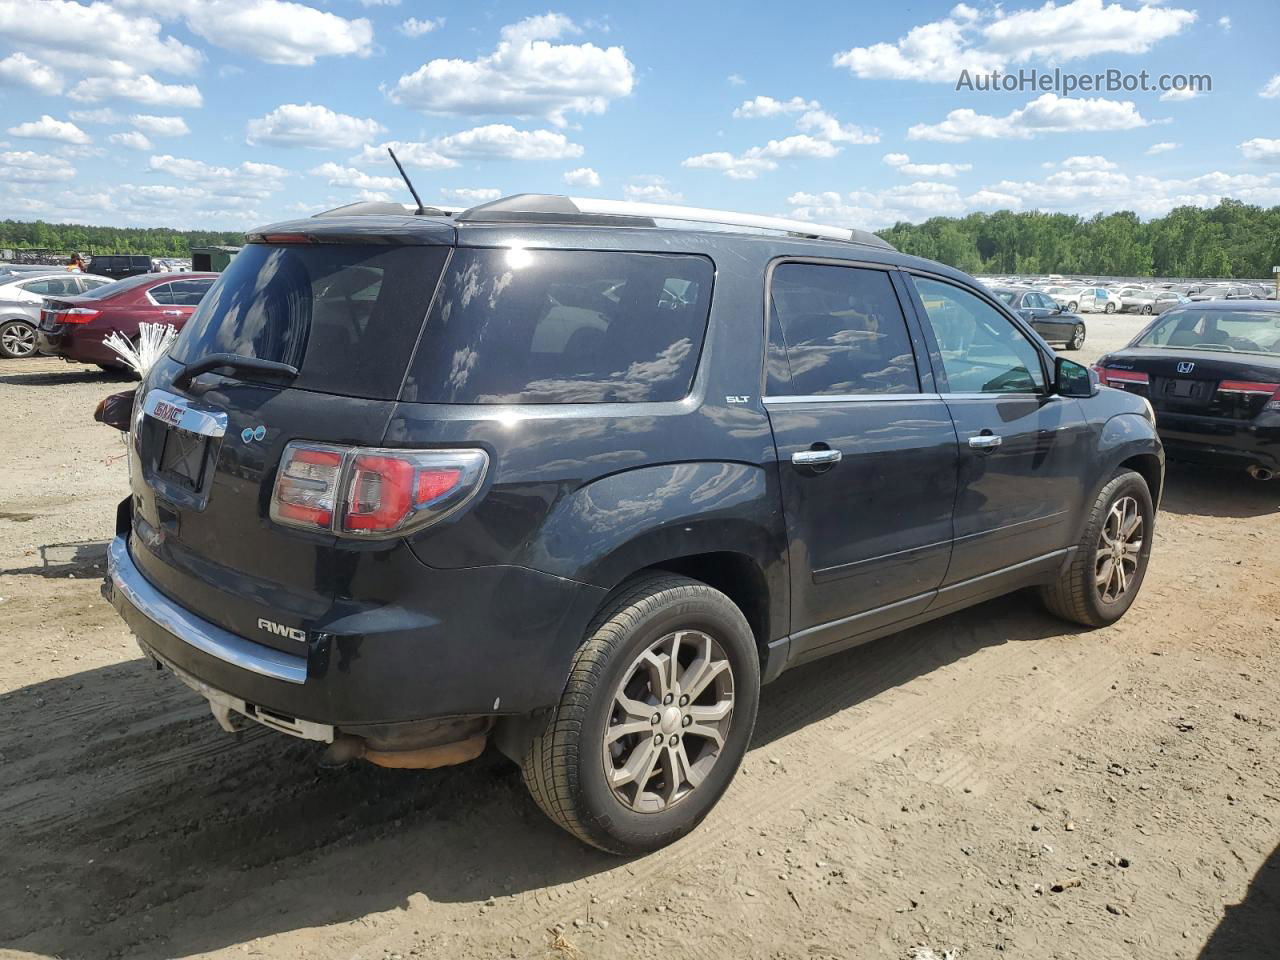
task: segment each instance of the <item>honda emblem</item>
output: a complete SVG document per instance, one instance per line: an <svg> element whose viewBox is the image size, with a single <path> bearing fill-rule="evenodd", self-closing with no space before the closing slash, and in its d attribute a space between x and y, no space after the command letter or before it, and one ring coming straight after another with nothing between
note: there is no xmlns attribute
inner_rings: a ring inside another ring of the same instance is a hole
<svg viewBox="0 0 1280 960"><path fill-rule="evenodd" d="M1191 361L1178 362L1176 369L1179 374L1189 374L1194 371L1195 363Z"/></svg>

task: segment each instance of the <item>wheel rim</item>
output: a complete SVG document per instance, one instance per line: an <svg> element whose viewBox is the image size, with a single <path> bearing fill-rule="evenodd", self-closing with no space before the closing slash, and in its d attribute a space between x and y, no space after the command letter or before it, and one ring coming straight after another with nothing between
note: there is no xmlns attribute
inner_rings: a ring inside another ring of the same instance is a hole
<svg viewBox="0 0 1280 960"><path fill-rule="evenodd" d="M23 324L15 323L5 327L0 336L0 344L4 347L5 351L16 357L25 357L34 352L35 344L35 330Z"/></svg>
<svg viewBox="0 0 1280 960"><path fill-rule="evenodd" d="M1136 498L1124 497L1114 503L1108 513L1099 536L1095 566L1095 586L1103 603L1115 603L1125 596L1137 575L1143 544L1143 519Z"/></svg>
<svg viewBox="0 0 1280 960"><path fill-rule="evenodd" d="M1073 332L1072 348L1078 350L1083 345L1085 338L1085 331L1083 327L1077 326Z"/></svg>
<svg viewBox="0 0 1280 960"><path fill-rule="evenodd" d="M701 630L679 630L661 637L635 658L615 691L603 743L604 774L615 796L625 807L640 813L661 813L692 794L704 780L724 750L733 715L734 681L732 666L719 643Z"/></svg>

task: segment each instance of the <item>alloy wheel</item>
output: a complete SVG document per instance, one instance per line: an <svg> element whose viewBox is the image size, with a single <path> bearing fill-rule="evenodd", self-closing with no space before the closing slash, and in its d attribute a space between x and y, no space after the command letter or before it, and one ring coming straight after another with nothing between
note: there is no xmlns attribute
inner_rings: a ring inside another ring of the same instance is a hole
<svg viewBox="0 0 1280 960"><path fill-rule="evenodd" d="M1084 343L1086 334L1084 325L1078 325L1074 328L1071 343L1071 350L1080 350Z"/></svg>
<svg viewBox="0 0 1280 960"><path fill-rule="evenodd" d="M616 799L638 813L661 813L690 795L704 781L725 747L734 712L734 679L732 666L720 644L708 634L699 630L678 630L655 641L635 658L615 691L603 743L603 760L606 779Z"/></svg>
<svg viewBox="0 0 1280 960"><path fill-rule="evenodd" d="M23 358L32 355L35 351L35 329L23 323L10 323L4 327L0 335L0 344L8 356L15 358Z"/></svg>
<svg viewBox="0 0 1280 960"><path fill-rule="evenodd" d="M1143 544L1143 518L1135 497L1122 497L1113 504L1107 515L1100 532L1095 558L1095 586L1103 603L1115 603L1123 597L1136 578Z"/></svg>

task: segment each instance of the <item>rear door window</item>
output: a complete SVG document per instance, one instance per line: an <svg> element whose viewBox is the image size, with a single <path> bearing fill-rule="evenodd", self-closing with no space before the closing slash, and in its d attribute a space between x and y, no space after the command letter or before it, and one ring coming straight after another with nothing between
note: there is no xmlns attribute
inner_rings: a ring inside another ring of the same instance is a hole
<svg viewBox="0 0 1280 960"><path fill-rule="evenodd" d="M167 285L170 297L169 303L180 306L195 306L199 304L212 285L213 279L201 279L197 280L176 281Z"/></svg>
<svg viewBox="0 0 1280 960"><path fill-rule="evenodd" d="M160 284L147 291L148 297L157 304L166 305L170 305L174 303L172 295L172 284Z"/></svg>
<svg viewBox="0 0 1280 960"><path fill-rule="evenodd" d="M712 261L700 256L621 252L459 248L453 256L406 381L403 399L408 401L471 404L677 401L689 393L702 346L711 300L713 277Z"/></svg>
<svg viewBox="0 0 1280 960"><path fill-rule="evenodd" d="M171 355L184 364L212 354L227 353L292 364L301 370L293 385L322 392L382 399L395 399L449 248L445 247L350 244L271 245L256 243L245 246L206 293L180 335Z"/></svg>
<svg viewBox="0 0 1280 960"><path fill-rule="evenodd" d="M790 386L781 393L803 396L916 393L920 390L916 366L903 311L887 271L833 265L787 262L774 268L770 290L773 336L782 335L790 373Z"/></svg>

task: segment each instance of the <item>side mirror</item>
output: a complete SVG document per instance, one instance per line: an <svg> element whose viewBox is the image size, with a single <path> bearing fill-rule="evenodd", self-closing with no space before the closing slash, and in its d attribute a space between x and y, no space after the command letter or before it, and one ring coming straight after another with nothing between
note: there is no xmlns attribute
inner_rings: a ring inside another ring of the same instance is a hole
<svg viewBox="0 0 1280 960"><path fill-rule="evenodd" d="M1059 396L1075 398L1087 398L1093 396L1098 392L1099 384L1096 373L1088 367L1058 355L1055 361L1055 391Z"/></svg>

